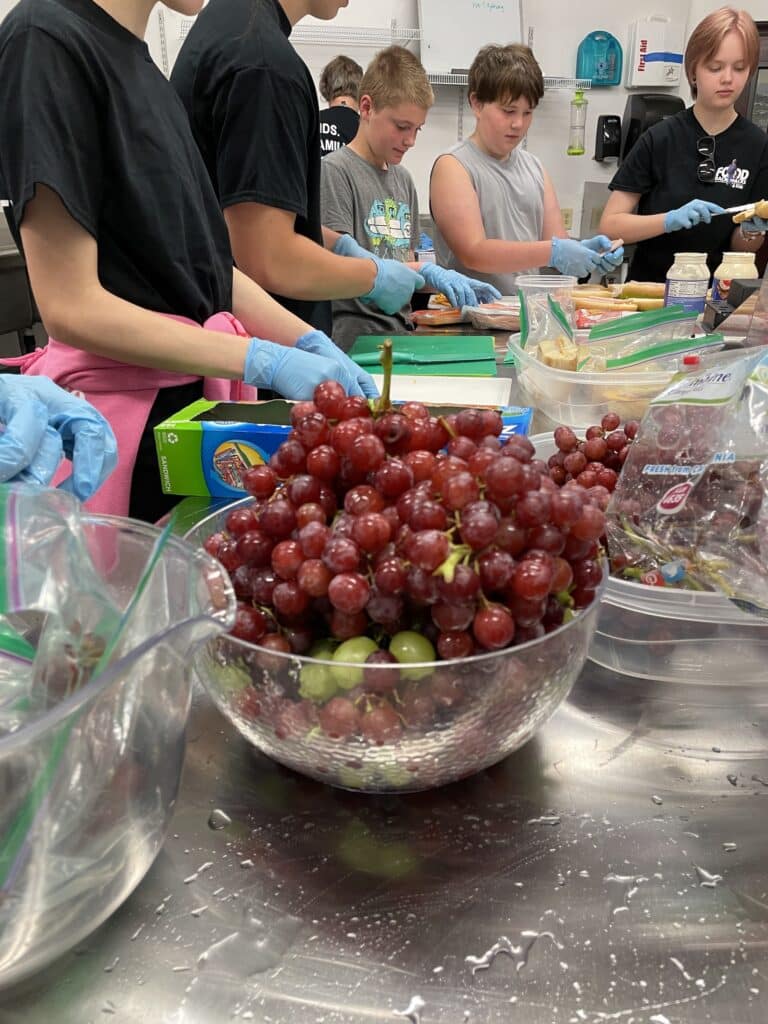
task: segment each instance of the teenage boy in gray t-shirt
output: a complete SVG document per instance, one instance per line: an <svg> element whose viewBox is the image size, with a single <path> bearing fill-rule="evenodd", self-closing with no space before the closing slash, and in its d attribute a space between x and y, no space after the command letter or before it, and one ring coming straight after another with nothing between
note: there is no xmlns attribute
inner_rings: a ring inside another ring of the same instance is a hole
<svg viewBox="0 0 768 1024"><path fill-rule="evenodd" d="M412 241L419 236L418 200L413 178L399 163L414 144L434 99L425 71L415 56L402 47L392 46L376 55L360 82L360 124L356 137L344 148L326 156L322 162L321 201L323 224L343 236L334 251L355 256L364 251L415 266ZM333 302L333 341L347 352L361 334L403 334L410 304L391 317L354 299ZM418 264L418 270L431 290L443 292L454 305L472 305L498 298L499 294L492 286L431 264Z"/></svg>

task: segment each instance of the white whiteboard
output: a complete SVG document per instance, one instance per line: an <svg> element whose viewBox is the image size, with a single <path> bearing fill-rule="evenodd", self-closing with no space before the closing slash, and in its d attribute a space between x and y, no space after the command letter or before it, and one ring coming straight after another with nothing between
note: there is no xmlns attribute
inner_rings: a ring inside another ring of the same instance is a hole
<svg viewBox="0 0 768 1024"><path fill-rule="evenodd" d="M490 43L504 44L522 41L521 0L419 0L419 22L421 33L421 62L429 73L448 74L455 70L467 70L479 49Z"/></svg>

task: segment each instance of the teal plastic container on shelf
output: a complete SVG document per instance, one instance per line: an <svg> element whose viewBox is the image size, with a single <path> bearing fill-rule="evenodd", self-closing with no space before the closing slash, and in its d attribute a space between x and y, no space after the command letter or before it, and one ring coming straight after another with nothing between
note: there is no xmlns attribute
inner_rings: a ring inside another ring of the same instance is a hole
<svg viewBox="0 0 768 1024"><path fill-rule="evenodd" d="M577 78L590 80L593 87L606 86L615 86L620 84L622 75L623 55L621 45L612 34L601 30L590 32L582 41L577 51Z"/></svg>

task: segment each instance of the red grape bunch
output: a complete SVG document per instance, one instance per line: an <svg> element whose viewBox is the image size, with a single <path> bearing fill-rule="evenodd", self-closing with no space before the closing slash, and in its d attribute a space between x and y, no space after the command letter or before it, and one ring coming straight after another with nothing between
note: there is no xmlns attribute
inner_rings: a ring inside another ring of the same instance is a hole
<svg viewBox="0 0 768 1024"><path fill-rule="evenodd" d="M466 658L541 638L591 603L602 578L600 540L606 526L598 480L555 480L526 437L513 436L502 442L502 415L495 409L465 409L440 418L416 401L374 412L364 399L346 396L338 382L318 384L311 402L298 402L291 411L291 433L266 464L249 469L243 481L255 502L229 512L225 530L209 537L204 546L229 570L238 600L234 637L270 650L345 663L333 674L307 664L298 695L320 704L319 725L330 735L394 735L411 716L426 715L416 686L412 669L403 672L403 686L392 672L375 672L376 665ZM377 689L399 687L398 692L377 692L376 679L396 680Z"/></svg>
<svg viewBox="0 0 768 1024"><path fill-rule="evenodd" d="M618 414L610 412L603 416L600 424L588 427L582 440L570 427L560 426L553 432L557 451L547 460L550 477L559 487L574 481L585 488L590 497L604 510L617 483L618 477L628 456L631 442L636 438L640 425L635 419L622 424Z"/></svg>

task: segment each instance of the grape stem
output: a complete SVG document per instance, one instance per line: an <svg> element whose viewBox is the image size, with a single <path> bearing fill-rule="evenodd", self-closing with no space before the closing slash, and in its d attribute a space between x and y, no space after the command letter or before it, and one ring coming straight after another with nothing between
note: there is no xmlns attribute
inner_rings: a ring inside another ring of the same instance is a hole
<svg viewBox="0 0 768 1024"><path fill-rule="evenodd" d="M457 545L451 552L448 557L438 568L434 570L433 575L440 575L447 583L451 583L454 578L456 568L465 557L470 554L472 549L467 545Z"/></svg>
<svg viewBox="0 0 768 1024"><path fill-rule="evenodd" d="M448 421L445 416L441 416L437 419L440 424L446 431L453 440L457 437L457 433L452 427Z"/></svg>
<svg viewBox="0 0 768 1024"><path fill-rule="evenodd" d="M392 340L388 338L384 342L380 347L381 351L380 361L382 366L383 380L382 392L375 406L374 415L378 417L389 411L392 407L391 398L391 386L393 367L393 345Z"/></svg>

